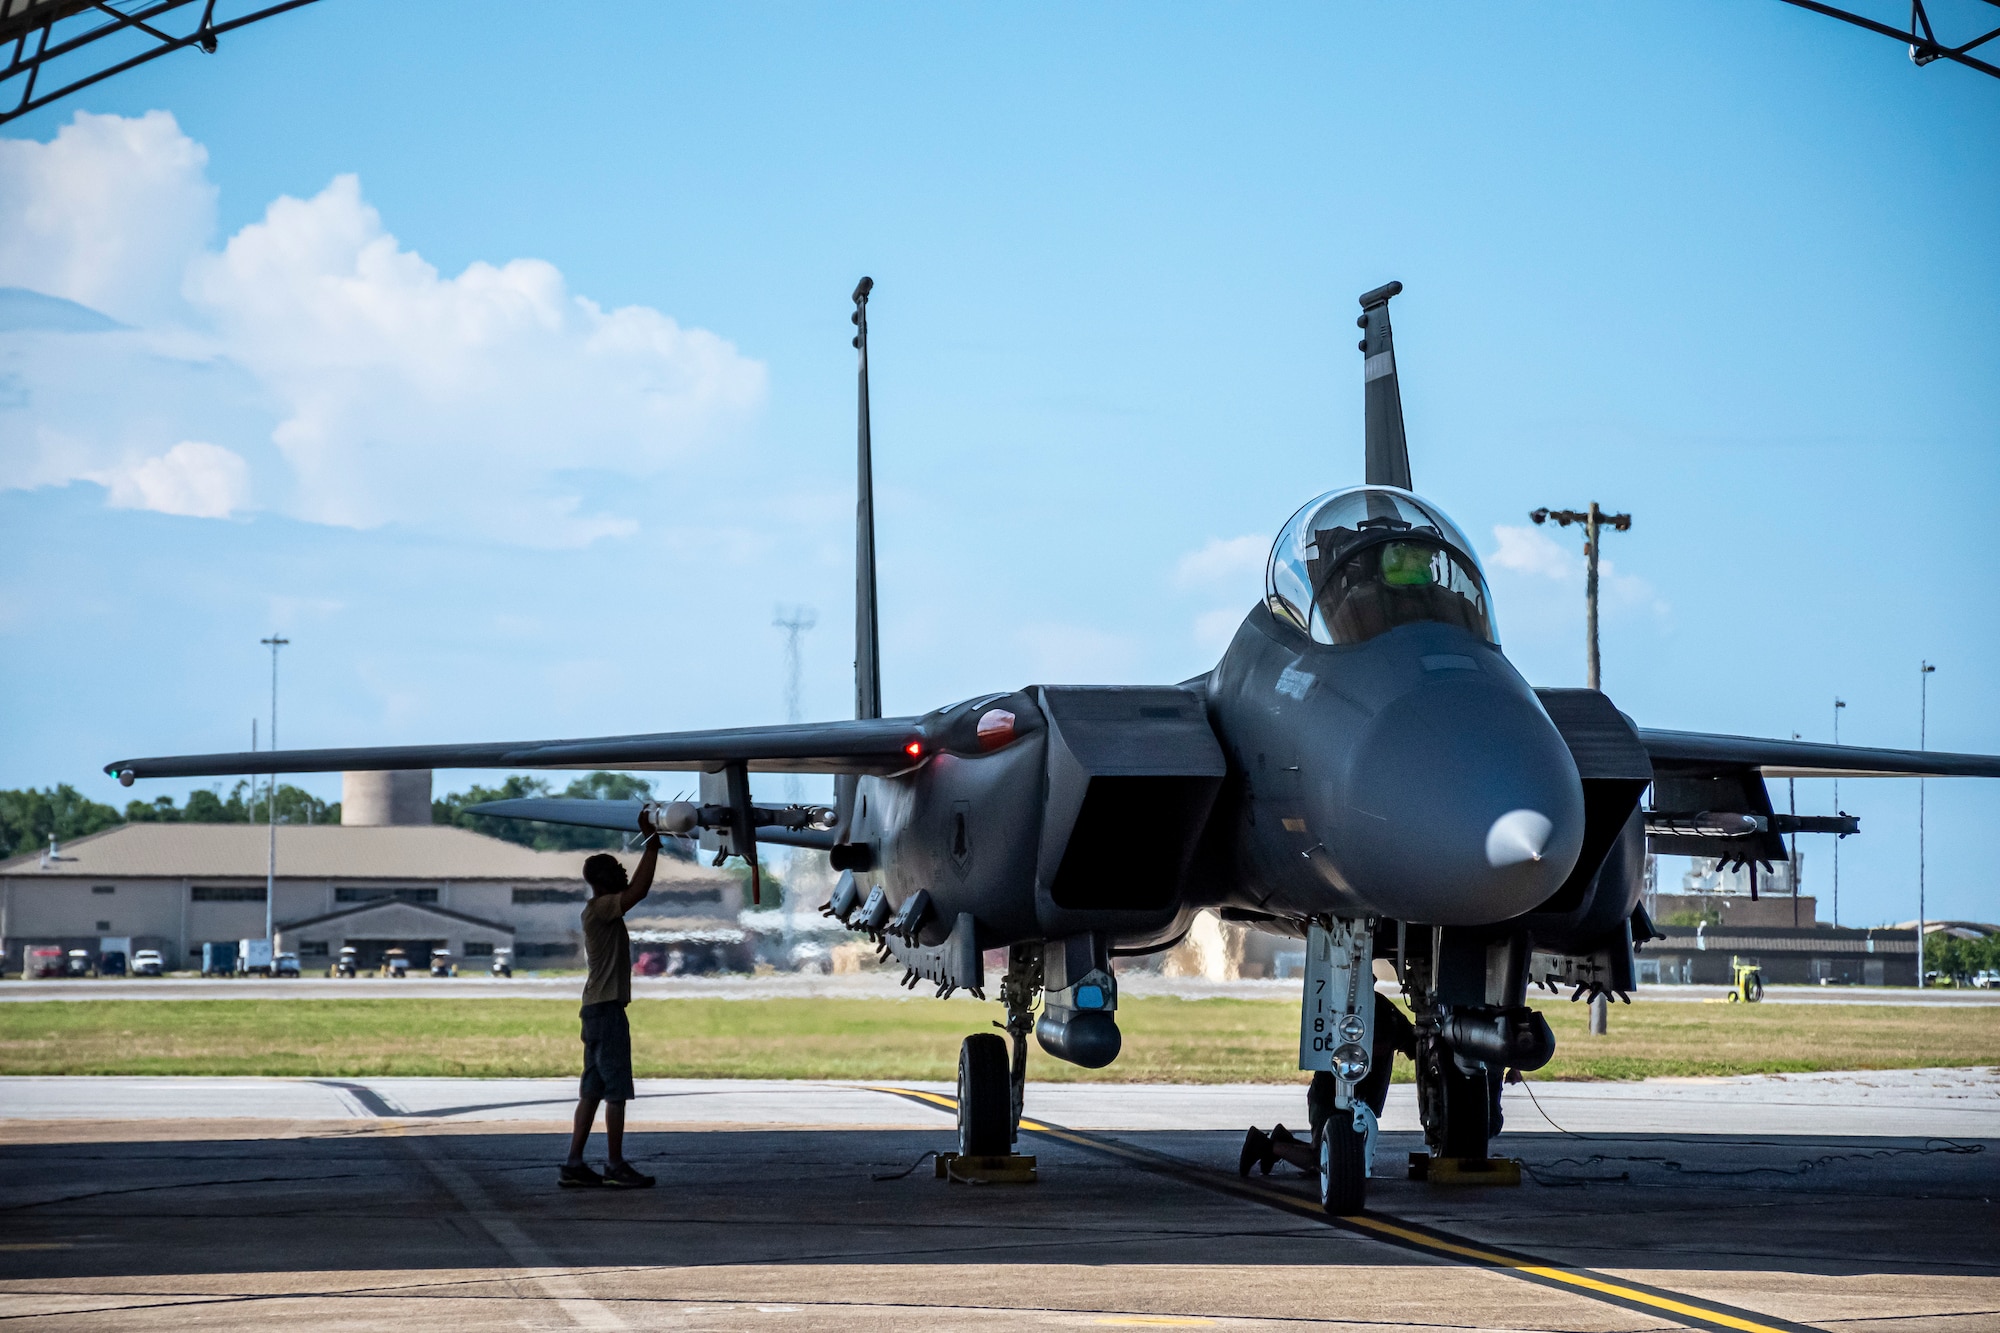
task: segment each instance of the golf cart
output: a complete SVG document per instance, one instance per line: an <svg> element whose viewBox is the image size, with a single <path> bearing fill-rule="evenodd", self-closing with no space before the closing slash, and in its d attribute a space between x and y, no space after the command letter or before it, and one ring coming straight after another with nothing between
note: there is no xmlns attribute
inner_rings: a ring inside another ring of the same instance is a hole
<svg viewBox="0 0 2000 1333"><path fill-rule="evenodd" d="M406 951L399 947L394 947L386 951L380 966L380 977L391 979L400 979L408 976L409 960Z"/></svg>
<svg viewBox="0 0 2000 1333"><path fill-rule="evenodd" d="M334 961L328 967L328 977L336 977L355 978L358 973L358 950L353 946L343 946Z"/></svg>
<svg viewBox="0 0 2000 1333"><path fill-rule="evenodd" d="M448 950L440 949L432 951L430 961L430 976L447 978L456 976L456 970L452 956Z"/></svg>
<svg viewBox="0 0 2000 1333"><path fill-rule="evenodd" d="M511 950L500 949L495 951L489 967L490 976L512 978L512 967Z"/></svg>
<svg viewBox="0 0 2000 1333"><path fill-rule="evenodd" d="M87 951L79 948L68 951L64 973L68 977L88 977L94 973L90 957Z"/></svg>

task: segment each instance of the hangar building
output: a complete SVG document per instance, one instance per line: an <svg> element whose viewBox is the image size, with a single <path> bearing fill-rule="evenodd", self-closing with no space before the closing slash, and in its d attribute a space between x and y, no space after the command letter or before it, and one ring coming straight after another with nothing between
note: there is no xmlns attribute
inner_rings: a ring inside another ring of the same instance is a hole
<svg viewBox="0 0 2000 1333"><path fill-rule="evenodd" d="M392 946L404 948L420 966L434 949L448 949L460 960L481 967L495 950L508 949L523 967L581 967L580 910L589 893L580 875L588 851L544 852L456 827L428 824L428 799L397 813L422 822L277 827L274 917L281 948L299 953L303 971L317 971L344 945L356 946L366 967ZM0 863L0 968L17 976L28 944L97 951L104 937L129 938L131 949L158 949L172 970L199 967L202 943L263 937L270 829L250 824L131 823ZM738 880L724 872L664 857L644 911L652 916L732 927L742 904ZM637 854L620 854L629 870Z"/></svg>

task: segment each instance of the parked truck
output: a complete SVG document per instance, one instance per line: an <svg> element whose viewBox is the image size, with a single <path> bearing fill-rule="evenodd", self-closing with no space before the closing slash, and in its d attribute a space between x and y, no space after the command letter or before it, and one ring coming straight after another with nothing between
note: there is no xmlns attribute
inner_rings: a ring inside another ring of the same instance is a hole
<svg viewBox="0 0 2000 1333"><path fill-rule="evenodd" d="M234 975L237 970L237 943L225 941L209 941L202 944L202 976Z"/></svg>
<svg viewBox="0 0 2000 1333"><path fill-rule="evenodd" d="M237 944L236 969L237 975L261 975L267 977L272 975L274 961L272 943L269 939L242 939Z"/></svg>

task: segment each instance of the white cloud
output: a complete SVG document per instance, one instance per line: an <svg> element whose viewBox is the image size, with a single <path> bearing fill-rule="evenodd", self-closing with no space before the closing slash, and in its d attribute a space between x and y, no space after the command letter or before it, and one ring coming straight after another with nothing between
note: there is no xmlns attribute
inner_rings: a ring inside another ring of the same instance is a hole
<svg viewBox="0 0 2000 1333"><path fill-rule="evenodd" d="M1268 537L1253 534L1231 538L1211 538L1201 547L1182 556L1176 565L1173 582L1177 589L1200 594L1203 601L1223 600L1223 604L1197 614L1192 623L1192 639L1201 650L1219 653L1229 644L1247 609L1263 595L1265 569L1271 544Z"/></svg>
<svg viewBox="0 0 2000 1333"><path fill-rule="evenodd" d="M201 441L183 441L164 454L90 476L107 488L111 507L144 509L168 514L206 518L225 518L248 505L250 493L249 470L243 458L227 449Z"/></svg>
<svg viewBox="0 0 2000 1333"><path fill-rule="evenodd" d="M0 286L22 287L72 300L135 324L160 315L175 304L186 260L206 244L214 226L216 190L206 179L207 150L182 134L170 113L155 110L137 118L79 113L48 143L0 138Z"/></svg>
<svg viewBox="0 0 2000 1333"><path fill-rule="evenodd" d="M1539 527L1494 525L1496 549L1485 557L1488 566L1526 576L1582 585L1587 571L1579 539L1567 546ZM1620 573L1614 560L1604 556L1599 564L1600 598L1606 610L1647 609L1657 616L1667 616L1669 608L1646 579Z"/></svg>
<svg viewBox="0 0 2000 1333"><path fill-rule="evenodd" d="M1498 547L1485 558L1488 564L1504 569L1541 577L1565 580L1582 577L1583 565L1581 555L1558 543L1540 527L1495 525L1493 531Z"/></svg>
<svg viewBox="0 0 2000 1333"><path fill-rule="evenodd" d="M1176 564L1175 585L1183 589L1205 589L1231 585L1242 585L1250 588L1252 597L1260 585L1271 543L1268 538L1256 534L1231 538L1211 538L1201 548L1183 555Z"/></svg>
<svg viewBox="0 0 2000 1333"><path fill-rule="evenodd" d="M763 402L766 369L721 338L641 305L609 310L569 290L561 272L539 259L477 264L446 277L388 232L353 176L338 176L313 199L280 198L216 252L206 249L215 192L205 179L206 152L159 112L135 120L80 115L48 145L0 140L0 280L90 304L139 327L100 335L13 333L0 351L25 389L25 405L0 410L0 450L35 462L0 466L0 484L38 484L113 474L128 479L111 503L140 503L137 475L170 439L221 440L254 473L265 505L311 521L361 528L393 523L536 546L576 545L635 530L633 516L592 508L580 479L654 475L730 439ZM120 375L94 376L89 397L60 367L90 356L92 339L181 382L235 382L235 396L122 392Z"/></svg>

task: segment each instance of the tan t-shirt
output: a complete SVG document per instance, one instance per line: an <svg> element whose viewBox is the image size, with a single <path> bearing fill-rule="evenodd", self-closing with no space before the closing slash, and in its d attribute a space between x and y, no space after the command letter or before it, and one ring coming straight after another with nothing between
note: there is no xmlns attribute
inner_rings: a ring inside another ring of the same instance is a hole
<svg viewBox="0 0 2000 1333"><path fill-rule="evenodd" d="M621 894L609 893L593 897L585 905L582 915L582 927L587 958L588 973L582 997L583 1005L612 1001L629 1004L631 970L628 932L620 907Z"/></svg>

